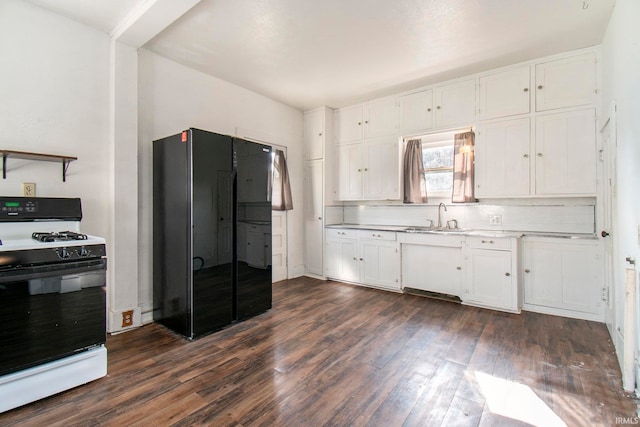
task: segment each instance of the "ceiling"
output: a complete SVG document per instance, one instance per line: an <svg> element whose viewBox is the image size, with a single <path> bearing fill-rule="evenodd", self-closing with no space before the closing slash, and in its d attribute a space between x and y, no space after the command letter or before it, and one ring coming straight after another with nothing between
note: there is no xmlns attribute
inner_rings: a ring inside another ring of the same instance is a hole
<svg viewBox="0 0 640 427"><path fill-rule="evenodd" d="M303 110L324 106L337 108L380 96L510 64L601 43L616 0L243 0L202 0L143 46L170 59ZM150 0L92 0L24 0L109 33L137 6Z"/></svg>

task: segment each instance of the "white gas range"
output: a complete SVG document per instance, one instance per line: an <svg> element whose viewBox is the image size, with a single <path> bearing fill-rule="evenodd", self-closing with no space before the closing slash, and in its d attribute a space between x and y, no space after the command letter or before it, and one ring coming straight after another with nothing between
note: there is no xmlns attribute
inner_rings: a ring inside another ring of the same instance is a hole
<svg viewBox="0 0 640 427"><path fill-rule="evenodd" d="M105 342L106 338L106 252L104 238L80 234L80 223L82 213L80 199L48 198L0 197L0 354L0 412L5 411L88 382L106 375L107 365Z"/></svg>

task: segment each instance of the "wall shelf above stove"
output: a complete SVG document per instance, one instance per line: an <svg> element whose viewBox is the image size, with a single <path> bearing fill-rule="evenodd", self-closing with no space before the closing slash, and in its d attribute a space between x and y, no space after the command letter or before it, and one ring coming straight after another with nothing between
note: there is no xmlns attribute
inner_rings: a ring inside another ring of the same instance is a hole
<svg viewBox="0 0 640 427"><path fill-rule="evenodd" d="M71 161L77 160L77 157L69 156L48 154L7 150L0 149L0 155L2 155L2 167L3 179L6 179L7 164L7 160L9 157L17 159L30 160L54 162L61 162L62 166L62 178L63 182L66 182L66 175L68 167Z"/></svg>

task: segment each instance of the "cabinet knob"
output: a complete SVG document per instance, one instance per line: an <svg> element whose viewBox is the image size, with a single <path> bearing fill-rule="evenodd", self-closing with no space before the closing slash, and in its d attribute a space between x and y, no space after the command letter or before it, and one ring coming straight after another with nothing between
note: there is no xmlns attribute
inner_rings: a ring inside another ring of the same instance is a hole
<svg viewBox="0 0 640 427"><path fill-rule="evenodd" d="M322 135L321 131L318 135L318 136L322 136Z"/></svg>
<svg viewBox="0 0 640 427"><path fill-rule="evenodd" d="M322 217L318 217L318 220L322 220Z"/></svg>
<svg viewBox="0 0 640 427"><path fill-rule="evenodd" d="M427 111L430 112L433 110L430 108L428 108Z"/></svg>
<svg viewBox="0 0 640 427"><path fill-rule="evenodd" d="M364 171L368 171L368 168L364 168Z"/></svg>
<svg viewBox="0 0 640 427"><path fill-rule="evenodd" d="M457 270L461 270L462 269L461 266L457 266L456 268Z"/></svg>
<svg viewBox="0 0 640 427"><path fill-rule="evenodd" d="M507 277L509 277L511 274L508 272L506 272L505 275Z"/></svg>
<svg viewBox="0 0 640 427"><path fill-rule="evenodd" d="M529 88L524 88L523 90L524 92L528 92L529 90Z"/></svg>
<svg viewBox="0 0 640 427"><path fill-rule="evenodd" d="M361 261L363 261L363 258L358 259Z"/></svg>
<svg viewBox="0 0 640 427"><path fill-rule="evenodd" d="M543 157L543 154L541 153L537 153L538 158L539 157Z"/></svg>
<svg viewBox="0 0 640 427"><path fill-rule="evenodd" d="M525 269L524 272L526 273L530 273L530 269Z"/></svg>
<svg viewBox="0 0 640 427"><path fill-rule="evenodd" d="M441 109L441 106L438 106L435 108L440 109Z"/></svg>
<svg viewBox="0 0 640 427"><path fill-rule="evenodd" d="M358 169L358 172L361 172L362 170L363 169Z"/></svg>
<svg viewBox="0 0 640 427"><path fill-rule="evenodd" d="M524 154L523 157L525 158L529 158L529 155L528 154Z"/></svg>
<svg viewBox="0 0 640 427"><path fill-rule="evenodd" d="M358 125L361 125L363 123L359 122L358 121Z"/></svg>
<svg viewBox="0 0 640 427"><path fill-rule="evenodd" d="M368 124L369 123L368 120L365 120L365 124Z"/></svg>
<svg viewBox="0 0 640 427"><path fill-rule="evenodd" d="M602 232L601 230L601 236L604 238L610 235L610 233L607 233L609 232L603 230Z"/></svg>
<svg viewBox="0 0 640 427"><path fill-rule="evenodd" d="M539 89L543 89L543 85L538 85L537 89L538 88Z"/></svg>
<svg viewBox="0 0 640 427"><path fill-rule="evenodd" d="M355 257L352 259L357 261L357 258Z"/></svg>

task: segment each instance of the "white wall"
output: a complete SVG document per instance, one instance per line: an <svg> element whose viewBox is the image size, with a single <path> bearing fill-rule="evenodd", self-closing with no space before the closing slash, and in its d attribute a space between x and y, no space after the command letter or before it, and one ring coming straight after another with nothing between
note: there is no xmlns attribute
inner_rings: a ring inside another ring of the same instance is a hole
<svg viewBox="0 0 640 427"><path fill-rule="evenodd" d="M7 180L0 179L0 195L22 196L22 182L35 182L38 197L82 197L84 218L80 226L85 233L108 236L108 200L105 196L108 190L109 90L109 37L103 33L21 1L1 0L0 8L0 148L6 149L75 156L79 159L69 165L66 184L62 182L61 164L55 163L8 159Z"/></svg>
<svg viewBox="0 0 640 427"><path fill-rule="evenodd" d="M241 136L254 135L268 142L286 146L290 171L294 209L288 213L289 254L289 276L294 277L303 274L302 216L302 113L295 109L219 79L204 74L163 58L143 48L139 53L139 153L139 177L139 301L148 322L152 303L152 140L172 135L191 127L232 135L236 134L237 129L242 129Z"/></svg>
<svg viewBox="0 0 640 427"><path fill-rule="evenodd" d="M623 330L626 325L622 324L624 305L624 269L630 265L625 262L625 257L632 257L640 261L640 251L638 239L638 226L640 222L640 200L638 186L640 182L640 91L640 28L637 21L640 16L640 2L636 0L617 0L603 43L603 112L613 100L617 105L617 203L615 207L616 234L615 239L617 258L613 261L616 272L615 295L617 327ZM614 337L618 354L622 355L621 337Z"/></svg>

